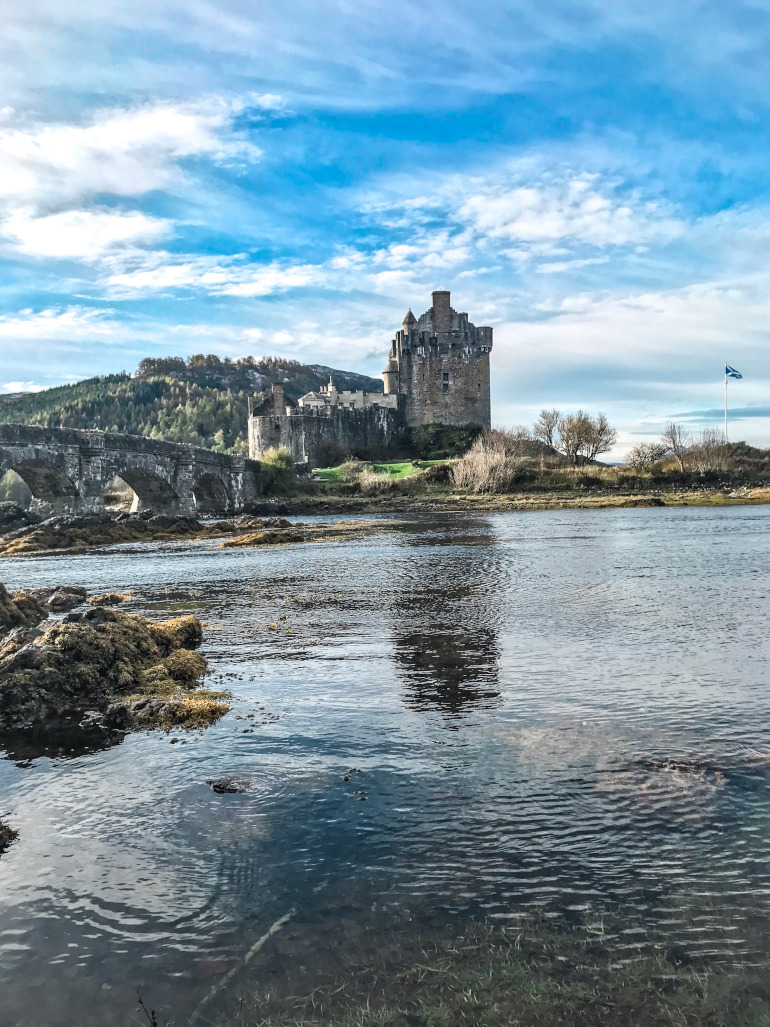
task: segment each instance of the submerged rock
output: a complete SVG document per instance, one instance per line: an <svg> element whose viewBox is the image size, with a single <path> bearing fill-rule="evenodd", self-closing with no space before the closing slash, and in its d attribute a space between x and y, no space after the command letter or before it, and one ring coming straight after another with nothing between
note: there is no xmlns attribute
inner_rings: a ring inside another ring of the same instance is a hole
<svg viewBox="0 0 770 1027"><path fill-rule="evenodd" d="M0 821L0 855L2 855L6 850L18 837L18 833L15 831L2 821Z"/></svg>
<svg viewBox="0 0 770 1027"><path fill-rule="evenodd" d="M205 783L217 794L229 794L244 793L250 790L251 782L245 779L235 777L226 776L216 779L207 779Z"/></svg>

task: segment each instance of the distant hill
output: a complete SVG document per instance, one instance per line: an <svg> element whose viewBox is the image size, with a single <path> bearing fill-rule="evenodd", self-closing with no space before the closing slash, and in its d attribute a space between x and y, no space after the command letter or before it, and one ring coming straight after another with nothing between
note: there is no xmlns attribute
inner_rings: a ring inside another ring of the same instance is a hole
<svg viewBox="0 0 770 1027"><path fill-rule="evenodd" d="M173 442L188 443L224 452L246 454L247 402L249 395L259 399L268 392L272 384L282 384L286 395L293 400L328 383L331 374L338 389L363 389L374 392L382 391L382 381L364 375L278 358L223 360L213 355L195 355L186 360L179 358L144 359L134 375L124 373L94 378L48 390L0 398L0 422L125 432Z"/></svg>

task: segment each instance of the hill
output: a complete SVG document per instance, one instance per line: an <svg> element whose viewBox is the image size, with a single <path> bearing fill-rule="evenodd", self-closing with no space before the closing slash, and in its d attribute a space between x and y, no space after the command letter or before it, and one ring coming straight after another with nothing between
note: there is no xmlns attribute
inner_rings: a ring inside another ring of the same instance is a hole
<svg viewBox="0 0 770 1027"><path fill-rule="evenodd" d="M0 422L125 432L173 442L194 444L222 452L246 454L247 397L261 398L273 384L282 384L286 395L293 400L328 383L330 373L338 388L382 391L382 381L364 375L278 358L223 360L213 355L195 355L186 360L179 358L144 359L134 375L123 373L94 378L40 392L5 397L0 400Z"/></svg>

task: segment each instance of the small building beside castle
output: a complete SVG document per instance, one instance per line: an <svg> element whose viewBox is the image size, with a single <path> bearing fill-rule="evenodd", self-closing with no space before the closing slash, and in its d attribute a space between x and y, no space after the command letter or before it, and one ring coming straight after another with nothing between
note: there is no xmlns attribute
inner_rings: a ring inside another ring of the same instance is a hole
<svg viewBox="0 0 770 1027"><path fill-rule="evenodd" d="M284 397L282 386L273 385L271 394L257 407L249 410L249 456L257 460L266 449L284 447L290 450L297 463L318 466L317 456L327 441L332 439L352 453L386 445L405 428L432 424L491 427L490 386L490 357L493 328L473 326L466 313L459 313L451 307L449 291L432 292L433 307L416 319L410 309L392 343L387 364L383 374L384 392L337 391L332 380L317 392L309 392L294 405Z"/></svg>

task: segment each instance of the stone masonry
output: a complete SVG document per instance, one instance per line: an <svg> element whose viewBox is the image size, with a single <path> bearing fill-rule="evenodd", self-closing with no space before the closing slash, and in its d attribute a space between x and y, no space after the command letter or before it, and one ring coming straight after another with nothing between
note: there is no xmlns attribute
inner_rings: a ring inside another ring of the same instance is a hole
<svg viewBox="0 0 770 1027"><path fill-rule="evenodd" d="M181 445L120 433L7 424L0 426L0 478L9 469L16 471L33 493L33 506L45 512L97 512L104 509L103 487L117 475L132 488L135 496L133 509L185 514L237 511L260 494L260 468L257 462L188 445Z"/></svg>

